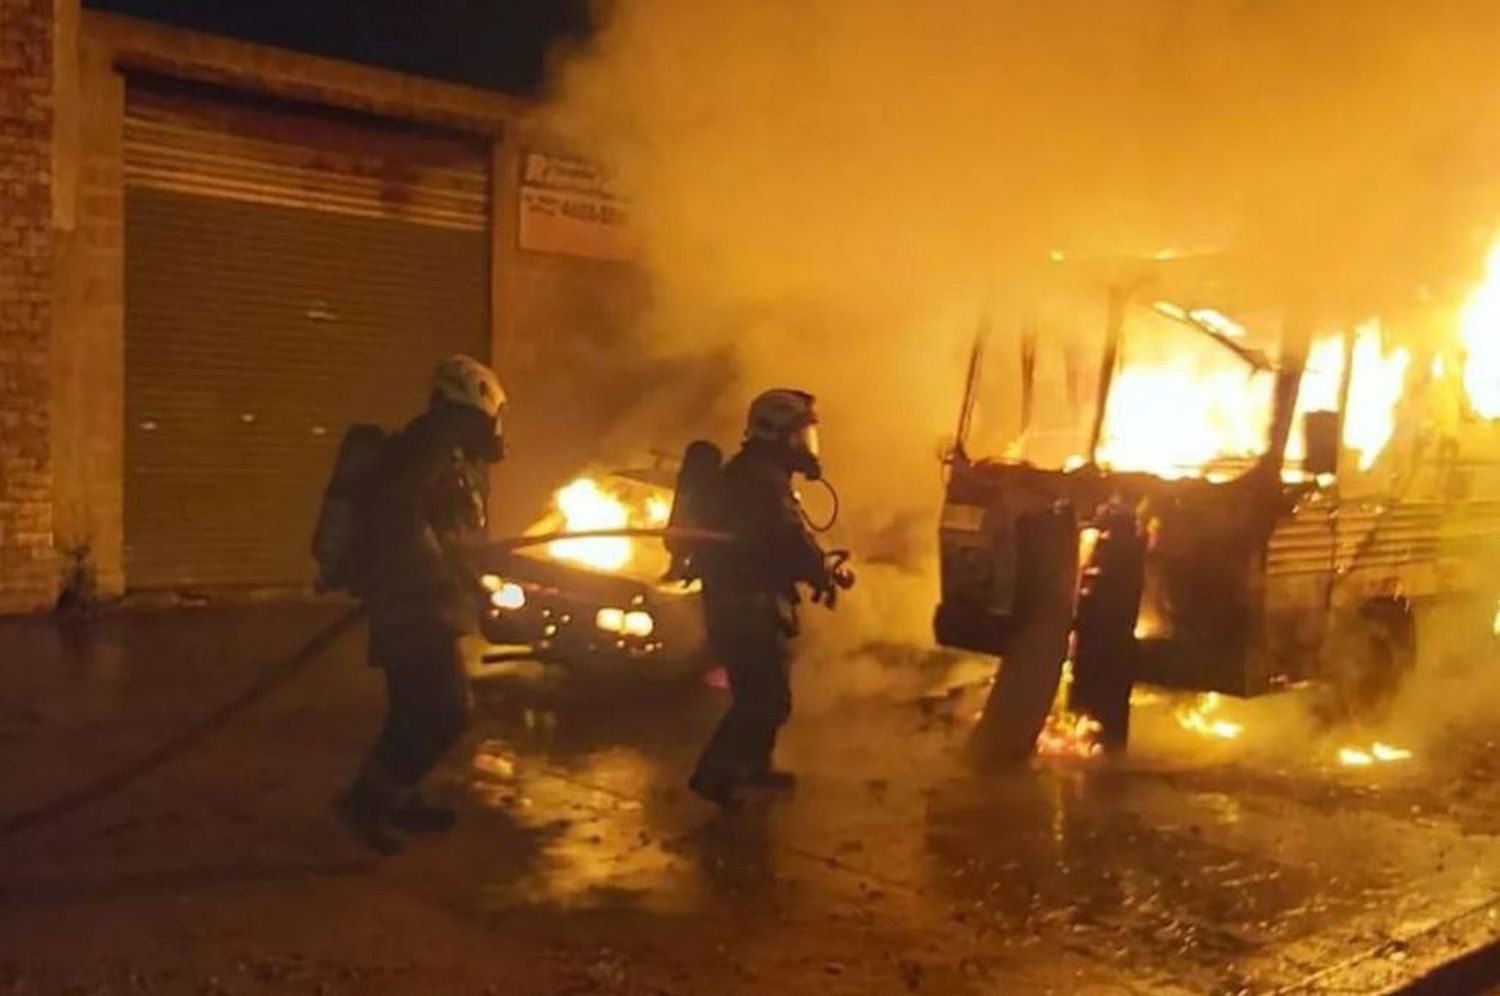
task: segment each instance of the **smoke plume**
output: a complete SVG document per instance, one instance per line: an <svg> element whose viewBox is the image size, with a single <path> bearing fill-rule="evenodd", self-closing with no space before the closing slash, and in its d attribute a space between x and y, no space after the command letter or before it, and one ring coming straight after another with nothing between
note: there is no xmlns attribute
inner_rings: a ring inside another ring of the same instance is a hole
<svg viewBox="0 0 1500 996"><path fill-rule="evenodd" d="M955 425L966 345L982 309L993 308L1003 336L1005 305L1034 281L1050 253L1150 255L1163 250L1227 252L1238 277L1335 320L1358 319L1468 285L1500 223L1500 58L1500 5L1483 0L941 0L631 0L603 8L597 37L559 61L545 124L616 173L629 194L654 299L636 332L661 357L733 357L740 377L706 409L700 393L656 385L623 431L671 445L701 433L732 437L748 397L765 386L798 385L820 396L827 467L844 494L844 536L904 578L928 578L942 441ZM909 589L922 611L899 612L900 629L925 628L933 583Z"/></svg>
<svg viewBox="0 0 1500 996"><path fill-rule="evenodd" d="M904 0L636 0L611 6L596 41L560 64L548 123L619 174L630 195L657 301L642 332L663 353L736 352L746 393L767 383L801 383L824 397L832 461L848 478L885 477L881 498L933 489L932 450L953 421L963 345L981 305L1025 284L1048 252L1148 254L1164 249L1231 251L1249 279L1316 298L1319 308L1364 316L1395 304L1389 298L1471 279L1500 220L1500 184L1492 164L1500 145L1500 7L1480 0L1425 4L1391 0L953 0L912 5Z"/></svg>

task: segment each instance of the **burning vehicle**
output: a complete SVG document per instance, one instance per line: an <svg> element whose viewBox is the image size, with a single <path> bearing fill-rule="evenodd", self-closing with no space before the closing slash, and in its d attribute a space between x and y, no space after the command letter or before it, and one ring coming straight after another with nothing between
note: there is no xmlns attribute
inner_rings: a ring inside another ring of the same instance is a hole
<svg viewBox="0 0 1500 996"><path fill-rule="evenodd" d="M702 669L706 644L698 585L663 580L671 561L661 539L622 537L565 538L515 551L489 551L477 564L490 600L481 617L483 636L492 646L481 655L486 664L525 658L575 668L660 678L685 677ZM663 457L645 467L582 475L555 492L549 511L528 530L529 535L666 526L671 512L675 464Z"/></svg>
<svg viewBox="0 0 1500 996"><path fill-rule="evenodd" d="M1051 710L1068 661L1067 730L1084 730L1106 749L1122 749L1128 737L1130 690L1136 681L1201 693L1255 696L1316 679L1336 693L1330 699L1354 716L1379 710L1416 659L1418 619L1434 609L1494 605L1500 585L1490 571L1500 532L1500 254L1497 248L1487 282L1462 309L1459 334L1397 336L1378 319L1324 332L1294 311L1278 311L1229 290L1204 258L1058 265L1057 284L1032 302L1019 324L1020 353L1007 363L986 355L987 334L976 337L947 478L940 532L941 593L934 624L938 643L1004 659L976 734L982 747L999 756L1023 757L1058 733ZM1476 638L1492 626L1489 613L1472 612Z"/></svg>

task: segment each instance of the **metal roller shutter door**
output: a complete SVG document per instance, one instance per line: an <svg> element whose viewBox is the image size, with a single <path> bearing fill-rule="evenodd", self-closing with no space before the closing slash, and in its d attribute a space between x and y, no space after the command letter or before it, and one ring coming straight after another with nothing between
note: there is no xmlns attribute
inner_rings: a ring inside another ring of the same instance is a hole
<svg viewBox="0 0 1500 996"><path fill-rule="evenodd" d="M126 573L131 588L306 585L313 571L306 549L323 484L344 428L362 420L396 427L421 407L433 362L453 352L488 355L488 174L484 149L450 141L423 141L314 117L212 104L132 89L126 131Z"/></svg>

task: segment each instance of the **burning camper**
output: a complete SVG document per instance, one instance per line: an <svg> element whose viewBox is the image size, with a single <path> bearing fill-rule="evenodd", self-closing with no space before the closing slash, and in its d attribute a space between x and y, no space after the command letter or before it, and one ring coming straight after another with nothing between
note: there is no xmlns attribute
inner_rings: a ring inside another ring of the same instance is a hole
<svg viewBox="0 0 1500 996"><path fill-rule="evenodd" d="M1484 561L1500 541L1500 428L1494 421L1490 344L1499 340L1493 286L1480 289L1464 312L1463 342L1418 355L1374 318L1329 330L1230 289L1213 277L1211 260L1099 265L1081 282L1070 272L1025 309L1018 356L986 355L984 335L976 343L949 469L941 530L941 599L934 622L939 643L1004 658L979 730L981 744L1000 755L1025 756L1043 733L1065 660L1071 660L1070 713L1097 721L1104 746L1122 748L1128 734L1130 686L1137 680L1184 690L1252 696L1312 679L1328 680L1351 710L1378 708L1416 658L1417 615L1439 605L1493 604L1498 589Z"/></svg>

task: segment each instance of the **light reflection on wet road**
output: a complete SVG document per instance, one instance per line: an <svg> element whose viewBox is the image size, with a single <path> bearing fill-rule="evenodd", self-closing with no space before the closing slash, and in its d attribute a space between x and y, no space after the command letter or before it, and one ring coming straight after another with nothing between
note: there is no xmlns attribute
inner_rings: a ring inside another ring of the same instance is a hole
<svg viewBox="0 0 1500 996"><path fill-rule="evenodd" d="M461 830L382 865L355 852L327 817L326 798L348 772L377 716L378 688L354 641L195 756L45 835L3 843L0 964L14 964L21 980L63 964L152 962L150 951L184 943L211 967L224 956L218 936L273 962L289 945L366 973L350 991L410 992L410 981L375 984L369 966L396 960L461 992L507 950L545 952L507 974L512 991L714 992L767 987L786 992L1185 992L1376 991L1481 941L1500 937L1497 748L1472 729L1419 745L1410 763L1351 771L1332 759L1342 731L1311 737L1293 701L1232 705L1246 736L1224 742L1182 730L1171 698L1142 696L1134 755L1124 763L1059 762L978 776L961 763L964 732L981 690L926 697L817 694L786 730L782 758L804 778L793 798L758 800L737 816L722 817L686 792L681 782L725 698L711 689L499 680L480 683L477 734L437 786L467 801ZM260 609L109 620L83 635L12 626L2 677L11 693L0 731L12 759L3 788L8 807L33 802L156 741L162 731L222 697L326 609ZM195 939L188 921L219 924L218 932ZM334 936L314 926L329 914L345 925Z"/></svg>

